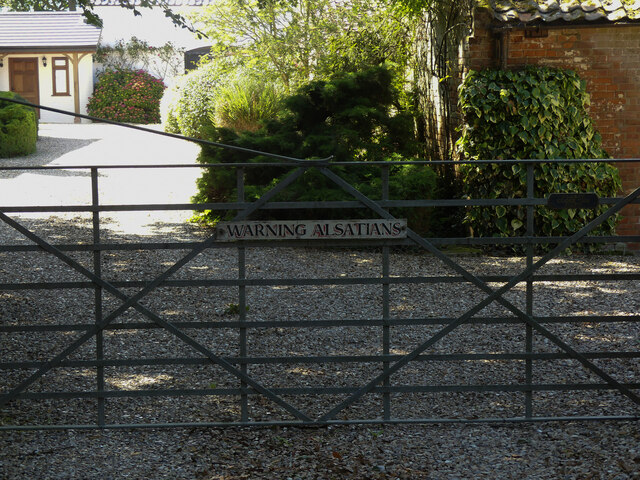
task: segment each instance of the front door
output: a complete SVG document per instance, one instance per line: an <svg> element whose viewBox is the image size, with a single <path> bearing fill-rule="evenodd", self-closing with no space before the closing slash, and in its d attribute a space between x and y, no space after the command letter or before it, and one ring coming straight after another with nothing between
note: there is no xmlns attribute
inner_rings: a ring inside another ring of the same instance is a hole
<svg viewBox="0 0 640 480"><path fill-rule="evenodd" d="M9 58L9 65L10 90L20 95L30 102L35 104L39 104L39 89L38 62L38 58Z"/></svg>

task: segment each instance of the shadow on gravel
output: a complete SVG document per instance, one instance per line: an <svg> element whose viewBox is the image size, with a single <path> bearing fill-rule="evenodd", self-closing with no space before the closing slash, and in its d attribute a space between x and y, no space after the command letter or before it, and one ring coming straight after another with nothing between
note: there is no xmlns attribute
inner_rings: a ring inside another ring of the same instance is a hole
<svg viewBox="0 0 640 480"><path fill-rule="evenodd" d="M0 167L37 167L46 166L57 161L64 161L63 157L78 151L101 139L74 139L39 136L37 143L37 149L35 153L25 156L0 159ZM71 170L42 170L33 172L38 175L55 176L90 176L89 171L79 170L75 171ZM12 170L8 171L0 172L1 178L15 178L27 172L22 170ZM87 164L92 159L87 157Z"/></svg>

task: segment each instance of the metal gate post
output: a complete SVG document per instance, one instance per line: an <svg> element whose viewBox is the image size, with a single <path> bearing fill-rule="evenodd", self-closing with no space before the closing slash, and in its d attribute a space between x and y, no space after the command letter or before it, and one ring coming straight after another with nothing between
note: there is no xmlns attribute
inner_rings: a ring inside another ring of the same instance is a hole
<svg viewBox="0 0 640 480"><path fill-rule="evenodd" d="M528 204L526 210L526 236L531 239L535 233L534 218L535 208L533 204ZM533 163L528 163L526 180L527 186L527 200L531 201L535 198L534 193L534 184L535 180ZM526 314L531 317L533 316L533 281L531 276L526 280ZM531 355L533 348L533 328L530 323L525 323L525 350L527 355ZM528 389L525 393L525 418L531 418L533 414L533 391ZM525 382L527 386L532 386L533 370L533 361L531 357L525 359ZM526 268L531 268L533 264L534 247L532 243L527 243L526 250Z"/></svg>
<svg viewBox="0 0 640 480"><path fill-rule="evenodd" d="M238 288L238 299L239 321L241 324L246 322L246 286L242 281L246 279L246 252L244 247L241 246L237 248L238 262L238 278L240 281ZM247 331L246 327L240 327L239 332L239 343L240 369L243 374L247 375L247 366L246 362L247 352ZM249 420L248 411L248 405L247 384L241 379L241 397L240 401L241 413L241 422L245 423ZM237 191L237 200L240 204L245 201L244 188L244 169L240 167L236 169Z"/></svg>
<svg viewBox="0 0 640 480"><path fill-rule="evenodd" d="M98 246L101 240L100 231L99 191L98 184L98 167L91 167L92 212L93 254L93 266L95 277L102 277L101 266L101 252ZM97 392L98 399L97 420L98 426L104 427L105 423L105 403L104 390L105 386L104 371L104 366L100 364L104 357L104 343L103 330L99 329L96 333L96 359L98 363L96 370ZM96 325L102 324L103 319L102 286L96 283L94 289L94 299L95 309L94 316Z"/></svg>
<svg viewBox="0 0 640 480"><path fill-rule="evenodd" d="M382 285L382 312L383 328L382 351L384 357L390 354L390 292L389 278L390 272L389 246L383 246L382 253L382 275L384 281ZM382 385L387 389L383 394L383 418L388 421L391 417L391 397L388 389L391 384L390 377L386 377ZM389 166L383 166L381 170L382 180L382 201L389 200ZM387 370L390 364L388 361L383 361L383 371Z"/></svg>

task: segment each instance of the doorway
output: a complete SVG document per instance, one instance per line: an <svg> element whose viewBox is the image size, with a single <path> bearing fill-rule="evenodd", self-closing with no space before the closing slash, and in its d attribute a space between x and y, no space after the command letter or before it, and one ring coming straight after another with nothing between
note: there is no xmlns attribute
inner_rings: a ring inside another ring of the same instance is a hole
<svg viewBox="0 0 640 480"><path fill-rule="evenodd" d="M38 58L9 58L9 72L10 90L20 95L27 101L35 104L39 104L39 89L38 62ZM39 118L39 109L38 116Z"/></svg>

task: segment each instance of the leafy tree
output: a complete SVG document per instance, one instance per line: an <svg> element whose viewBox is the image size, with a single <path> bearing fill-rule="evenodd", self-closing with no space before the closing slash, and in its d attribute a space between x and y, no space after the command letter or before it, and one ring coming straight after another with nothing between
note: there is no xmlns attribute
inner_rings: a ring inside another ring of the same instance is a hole
<svg viewBox="0 0 640 480"><path fill-rule="evenodd" d="M338 71L355 71L390 61L400 65L406 62L409 29L406 24L406 17L394 12L386 0L347 0L339 2L328 0L220 0L192 18L213 42L212 60L218 63L226 63L229 69L234 69L239 65L255 69L282 82L286 89L293 91L297 86L314 79L325 78Z"/></svg>
<svg viewBox="0 0 640 480"><path fill-rule="evenodd" d="M12 11L62 11L79 9L91 25L102 26L102 20L94 11L93 0L0 0L0 7L6 7ZM183 27L195 32L196 31L190 23L182 16L173 12L171 8L169 0L138 0L134 1L124 0L118 0L118 5L133 12L134 15L139 16L142 14L140 9L151 8L160 8L164 12L165 16L171 19L176 26Z"/></svg>

